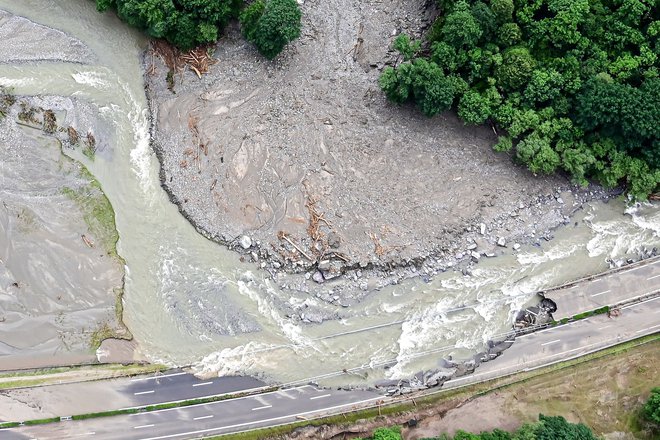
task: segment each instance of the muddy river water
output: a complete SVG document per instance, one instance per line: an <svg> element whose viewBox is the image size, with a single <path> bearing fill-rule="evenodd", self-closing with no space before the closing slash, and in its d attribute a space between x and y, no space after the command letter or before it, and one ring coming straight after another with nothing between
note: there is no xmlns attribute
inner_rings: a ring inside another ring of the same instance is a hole
<svg viewBox="0 0 660 440"><path fill-rule="evenodd" d="M0 85L12 86L17 94L72 96L97 108L97 131L103 134L104 148L93 162L72 150L66 152L85 164L100 183L114 208L119 235L118 252L126 261L124 321L149 359L176 365L194 365L203 372L263 374L278 381L300 380L365 365L357 380L407 376L420 369L435 367L440 356L467 356L483 349L485 342L510 328L515 312L533 299L533 291L607 269L606 258L618 258L646 247L660 246L660 210L647 205L627 209L621 201L591 205L576 215L570 226L558 230L553 241L496 258L482 259L470 277L449 270L426 283L414 279L373 293L360 303L345 310L338 306L342 319L316 324L304 324L290 320L276 308L274 296L293 303L319 300L279 291L256 266L240 262L237 255L199 235L169 200L159 183L159 164L149 144L149 118L143 85L140 55L147 42L110 16L98 14L90 0L0 0L0 8L66 33L82 41L96 56L92 65L47 61L0 65ZM393 368L380 368L395 361Z"/></svg>

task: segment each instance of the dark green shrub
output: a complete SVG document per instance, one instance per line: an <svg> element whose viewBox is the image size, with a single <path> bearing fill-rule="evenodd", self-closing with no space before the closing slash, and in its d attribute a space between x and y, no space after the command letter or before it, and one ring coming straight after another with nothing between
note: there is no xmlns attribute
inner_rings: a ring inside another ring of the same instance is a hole
<svg viewBox="0 0 660 440"><path fill-rule="evenodd" d="M260 53L268 59L272 59L279 54L288 43L300 36L301 26L301 13L296 0L268 0L264 2L259 0L246 8L240 17L242 31L247 40L255 44Z"/></svg>
<svg viewBox="0 0 660 440"><path fill-rule="evenodd" d="M238 8L240 4L238 0L215 0L211 1L201 0L96 0L97 9L102 12L112 8L116 10L119 17L130 25L145 31L148 35L157 38L164 38L184 51L202 44L214 42L218 39L219 34L230 19L237 16Z"/></svg>
<svg viewBox="0 0 660 440"><path fill-rule="evenodd" d="M643 408L643 415L645 419L654 424L660 429L660 387L653 388L649 397Z"/></svg>

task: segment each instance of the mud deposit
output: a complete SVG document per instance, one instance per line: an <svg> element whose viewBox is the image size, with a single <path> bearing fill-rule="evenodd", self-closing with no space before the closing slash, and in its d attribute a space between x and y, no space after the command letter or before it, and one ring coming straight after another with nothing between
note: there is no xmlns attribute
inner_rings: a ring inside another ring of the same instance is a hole
<svg viewBox="0 0 660 440"><path fill-rule="evenodd" d="M348 268L357 269L417 265L431 257L447 261L468 244L469 233L480 231L481 255L495 251L498 238L535 242L550 229L566 221L575 208L572 202L603 197L603 192L570 191L570 183L562 177L536 177L513 163L510 157L491 151L496 137L491 127L465 126L450 113L427 119L413 108L394 106L386 102L376 83L383 66L397 61L388 46L400 31L419 35L431 21L432 8L426 10L424 1L353 2L338 0L332 2L306 1L303 7L304 35L273 62L266 61L232 29L217 47L217 64L200 80L190 69L175 76L175 95L166 86L167 69L156 56L145 56L148 84L154 115L154 141L161 160L161 181L181 210L205 235L238 249L265 268L301 272L317 266L320 272L307 274L319 283L337 277Z"/></svg>
<svg viewBox="0 0 660 440"><path fill-rule="evenodd" d="M127 335L115 313L115 306L123 285L123 266L113 249L116 238L112 208L95 181L82 165L63 154L60 141L43 133L41 127L33 128L17 122L20 106L52 108L69 123L76 122L74 104L71 100L39 99L27 100L19 97L11 112L0 123L0 298L0 370L16 368L94 361L96 356L90 348L94 339L118 333ZM34 120L43 116L43 111L35 110ZM104 221L100 214L107 214L111 222Z"/></svg>

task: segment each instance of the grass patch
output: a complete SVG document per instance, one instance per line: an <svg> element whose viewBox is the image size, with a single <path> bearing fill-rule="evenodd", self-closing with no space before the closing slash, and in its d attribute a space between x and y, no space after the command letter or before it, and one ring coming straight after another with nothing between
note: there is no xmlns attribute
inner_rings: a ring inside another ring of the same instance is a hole
<svg viewBox="0 0 660 440"><path fill-rule="evenodd" d="M115 258L119 258L116 248L116 245L119 238L116 228L114 211L111 204L101 189L100 184L85 170L80 177L89 181L88 185L75 189L67 187L62 188L62 192L66 197L75 202L82 212L83 218L88 227L90 233L95 239L99 241L108 255Z"/></svg>
<svg viewBox="0 0 660 440"><path fill-rule="evenodd" d="M166 366L155 364L131 364L127 365L119 364L110 364L108 365L97 365L54 368L15 372L0 375L0 389L6 389L26 387L59 383L62 379L69 380L89 380L93 377L91 380L153 373L167 370ZM101 373L96 376L97 372Z"/></svg>
<svg viewBox="0 0 660 440"><path fill-rule="evenodd" d="M117 332L112 328L111 328L107 322L103 322L98 329L93 332L90 337L90 346L93 351L99 348L103 340L115 337Z"/></svg>

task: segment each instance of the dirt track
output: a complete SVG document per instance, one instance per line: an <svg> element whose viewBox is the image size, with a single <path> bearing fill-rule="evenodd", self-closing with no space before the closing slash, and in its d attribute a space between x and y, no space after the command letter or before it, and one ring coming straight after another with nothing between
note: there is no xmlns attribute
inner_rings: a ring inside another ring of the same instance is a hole
<svg viewBox="0 0 660 440"><path fill-rule="evenodd" d="M397 62L388 46L400 31L418 35L433 20L423 1L309 1L303 5L303 35L272 63L265 60L231 28L214 53L219 62L200 81L191 70L175 76L175 95L166 88L166 68L157 57L145 56L146 70L156 70L147 80L155 120L154 141L160 157L163 184L182 211L205 235L241 250L270 270L304 271L318 283L334 277L348 268L388 268L425 262L432 267L428 273L443 269L450 260L470 259L469 245L477 241L479 255L494 254L498 237L534 242L563 221L584 200L602 195L580 191L576 202L570 193L559 194L571 185L562 177L533 177L528 171L513 164L510 157L491 151L496 138L490 127L466 127L450 113L427 119L412 107L398 107L387 103L376 82L384 64Z"/></svg>

